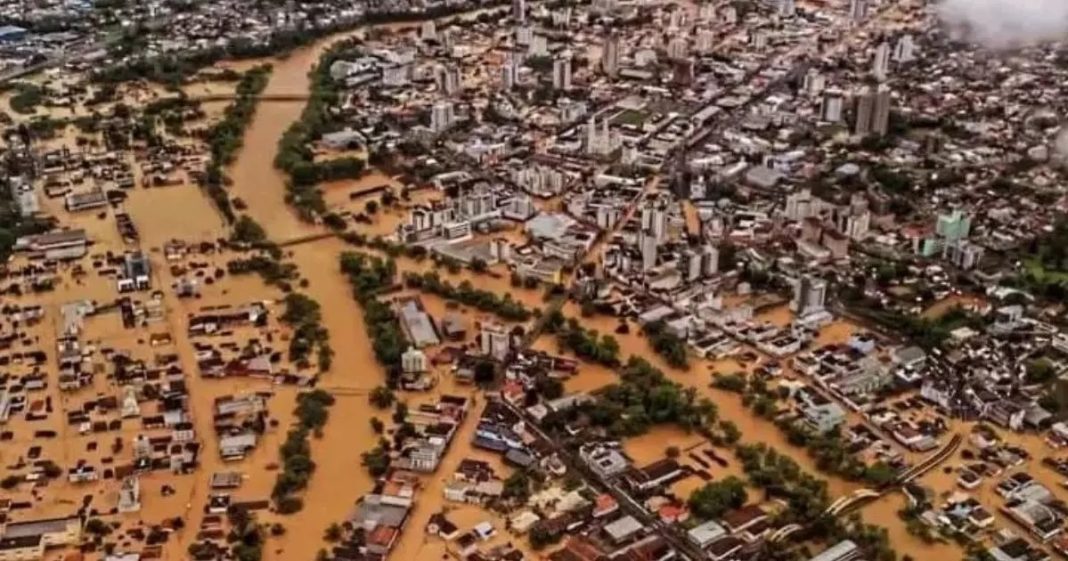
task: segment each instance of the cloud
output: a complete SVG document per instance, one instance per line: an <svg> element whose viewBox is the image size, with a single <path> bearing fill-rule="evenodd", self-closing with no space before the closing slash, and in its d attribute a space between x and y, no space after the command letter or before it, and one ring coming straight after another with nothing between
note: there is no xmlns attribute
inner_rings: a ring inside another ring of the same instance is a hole
<svg viewBox="0 0 1068 561"><path fill-rule="evenodd" d="M1068 39L1068 0L942 0L939 6L940 17L955 35L961 38L980 43L988 47L998 49L1052 42Z"/></svg>

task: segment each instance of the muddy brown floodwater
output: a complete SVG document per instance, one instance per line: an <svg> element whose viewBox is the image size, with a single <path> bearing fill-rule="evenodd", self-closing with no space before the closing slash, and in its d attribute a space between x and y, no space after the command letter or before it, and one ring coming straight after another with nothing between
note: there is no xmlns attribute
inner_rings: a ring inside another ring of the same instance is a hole
<svg viewBox="0 0 1068 561"><path fill-rule="evenodd" d="M324 547L323 532L331 524L346 519L358 497L372 490L373 481L360 464L360 453L373 447L377 439L368 422L371 415L366 396L368 390L384 382L384 373L375 360L372 348L361 318L362 313L353 299L349 285L338 269L338 255L348 248L341 240L328 239L294 246L288 250L288 258L299 267L301 274L309 283L305 291L322 305L322 320L329 332L336 356L331 371L323 378L322 385L338 398L321 438L312 439L312 455L318 467L303 495L305 507L301 514L281 519L288 536L277 542L272 541L264 552L264 561L313 559L320 548ZM244 212L264 226L273 240L279 242L325 231L321 227L301 222L285 201L286 177L273 166L279 139L300 116L305 102L260 102L244 138L243 147L228 172L233 181L231 196L241 198L247 206ZM296 51L282 59L270 60L273 71L263 94L307 94L310 86L309 73L325 50L335 42L360 31L333 36ZM432 504L441 500L440 487L421 494L420 499ZM413 522L401 544L407 552L412 546L409 534L422 534L417 524ZM377 178L362 180L388 182L388 178L376 173ZM466 445L462 434L455 444ZM239 66L257 64L264 61L246 62Z"/></svg>

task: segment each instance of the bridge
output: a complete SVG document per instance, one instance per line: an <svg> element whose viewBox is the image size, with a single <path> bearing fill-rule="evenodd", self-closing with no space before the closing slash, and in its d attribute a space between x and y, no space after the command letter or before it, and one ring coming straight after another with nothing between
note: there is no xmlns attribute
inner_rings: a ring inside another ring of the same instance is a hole
<svg viewBox="0 0 1068 561"><path fill-rule="evenodd" d="M942 448L900 474L891 483L879 490L865 488L859 489L848 495L838 498L822 514L834 517L843 516L855 511L883 496L908 484L932 470L948 459L959 447L963 441L963 436L956 434ZM769 542L779 542L805 528L799 524L789 524L779 529L769 537Z"/></svg>

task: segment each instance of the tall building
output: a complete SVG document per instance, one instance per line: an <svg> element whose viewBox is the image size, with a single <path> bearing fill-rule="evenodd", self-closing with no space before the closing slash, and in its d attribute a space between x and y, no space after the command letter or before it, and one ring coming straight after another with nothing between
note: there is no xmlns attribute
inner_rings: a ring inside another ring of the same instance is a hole
<svg viewBox="0 0 1068 561"><path fill-rule="evenodd" d="M695 47L698 53L705 54L710 53L715 46L715 34L709 30L702 30L697 32L695 42L696 40Z"/></svg>
<svg viewBox="0 0 1068 561"><path fill-rule="evenodd" d="M506 326L492 322L486 321L481 324L479 336L480 348L483 354L502 361L506 359L510 350L510 336Z"/></svg>
<svg viewBox="0 0 1068 561"><path fill-rule="evenodd" d="M910 34L905 34L899 37L895 45L893 55L893 60L900 63L908 63L915 59L915 47L912 35Z"/></svg>
<svg viewBox="0 0 1068 561"><path fill-rule="evenodd" d="M783 17L793 17L796 13L796 5L795 0L779 0L778 5L778 14Z"/></svg>
<svg viewBox="0 0 1068 561"><path fill-rule="evenodd" d="M709 277L716 275L719 270L719 253L718 248L712 245L706 245L702 251L702 272L704 276Z"/></svg>
<svg viewBox="0 0 1068 561"><path fill-rule="evenodd" d="M889 117L892 102L890 88L885 85L880 85L876 92L866 85L856 97L856 109L854 127L854 133L859 136L866 136L870 134L883 135L888 131Z"/></svg>
<svg viewBox="0 0 1068 561"><path fill-rule="evenodd" d="M572 73L570 53L565 53L554 59L553 66L553 88L557 90L569 90L571 87L571 81Z"/></svg>
<svg viewBox="0 0 1068 561"><path fill-rule="evenodd" d="M647 272L653 269L656 265L657 259L658 243L655 237L644 231L640 233L640 243L642 262L642 271Z"/></svg>
<svg viewBox="0 0 1068 561"><path fill-rule="evenodd" d="M510 90L514 88L518 82L518 65L516 64L514 56L510 53L506 58L501 68L501 84L503 89Z"/></svg>
<svg viewBox="0 0 1068 561"><path fill-rule="evenodd" d="M421 27L420 34L421 39L425 41L437 40L437 34L435 20L431 20L424 21Z"/></svg>
<svg viewBox="0 0 1068 561"><path fill-rule="evenodd" d="M431 115L431 129L436 133L440 133L446 131L452 126L454 119L453 104L446 101L439 101L432 106Z"/></svg>
<svg viewBox="0 0 1068 561"><path fill-rule="evenodd" d="M790 304L790 309L796 313L800 318L825 311L825 302L827 286L826 281L820 278L805 274L793 281L793 298Z"/></svg>
<svg viewBox="0 0 1068 561"><path fill-rule="evenodd" d="M891 49L888 43L884 41L879 44L875 50L872 62L872 74L878 82L886 81L890 71Z"/></svg>
<svg viewBox="0 0 1068 561"><path fill-rule="evenodd" d="M605 39L602 51L602 58L601 62L602 70L608 77L613 78L618 76L620 60L620 44L618 35L611 33Z"/></svg>
<svg viewBox="0 0 1068 561"><path fill-rule="evenodd" d="M549 52L548 47L548 40L545 35L535 34L531 37L528 49L529 56L536 57L541 57L548 56Z"/></svg>
<svg viewBox="0 0 1068 561"><path fill-rule="evenodd" d="M802 88L807 95L816 96L823 92L826 83L826 79L819 71L814 68L810 68L805 75L802 82Z"/></svg>
<svg viewBox="0 0 1068 561"><path fill-rule="evenodd" d="M587 128L586 149L588 154L602 156L612 153L621 143L618 134L610 130L608 117L606 117L598 124L596 117L591 116L587 124Z"/></svg>
<svg viewBox="0 0 1068 561"><path fill-rule="evenodd" d="M526 22L526 0L512 0L512 11L513 19L516 24L522 24Z"/></svg>
<svg viewBox="0 0 1068 561"><path fill-rule="evenodd" d="M875 94L875 101L874 112L872 118L871 130L875 133L881 135L885 135L888 131L889 119L892 101L890 88L885 85L880 85Z"/></svg>
<svg viewBox="0 0 1068 561"><path fill-rule="evenodd" d="M849 16L852 23L857 24L861 23L867 18L868 12L868 0L851 0Z"/></svg>
<svg viewBox="0 0 1068 561"><path fill-rule="evenodd" d="M679 272L689 283L697 280L701 277L702 271L702 257L698 252L692 249L685 249L682 253L678 261L678 268Z"/></svg>
<svg viewBox="0 0 1068 561"><path fill-rule="evenodd" d="M446 96L453 96L460 92L460 73L458 68L453 65L438 65L435 70L435 81L439 90Z"/></svg>
<svg viewBox="0 0 1068 561"><path fill-rule="evenodd" d="M940 214L937 219L936 228L936 233L948 243L953 243L967 238L970 232L970 218L959 209L947 214Z"/></svg>
<svg viewBox="0 0 1068 561"><path fill-rule="evenodd" d="M842 119L844 104L844 94L839 90L828 90L824 92L821 104L820 112L821 120L832 123L840 123Z"/></svg>
<svg viewBox="0 0 1068 561"><path fill-rule="evenodd" d="M688 54L689 47L687 39L684 37L674 37L669 40L666 50L669 58L674 59L680 59L685 58Z"/></svg>

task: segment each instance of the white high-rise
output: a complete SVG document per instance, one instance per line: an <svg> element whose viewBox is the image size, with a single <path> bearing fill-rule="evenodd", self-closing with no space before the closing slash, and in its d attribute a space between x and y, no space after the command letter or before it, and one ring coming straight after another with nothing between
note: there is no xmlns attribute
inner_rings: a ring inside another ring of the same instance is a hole
<svg viewBox="0 0 1068 561"><path fill-rule="evenodd" d="M512 54L509 54L501 67L501 78L502 88L506 90L510 90L515 87L518 82L518 67Z"/></svg>
<svg viewBox="0 0 1068 561"><path fill-rule="evenodd" d="M555 58L553 64L553 88L557 90L569 90L571 87L572 72L570 54L565 53Z"/></svg>
<svg viewBox="0 0 1068 561"><path fill-rule="evenodd" d="M526 20L526 0L512 0L513 20L518 24L523 24Z"/></svg>
<svg viewBox="0 0 1068 561"><path fill-rule="evenodd" d="M795 0L779 0L778 7L778 12L780 16L785 17L793 17L796 13L796 5Z"/></svg>
<svg viewBox="0 0 1068 561"><path fill-rule="evenodd" d="M894 48L893 56L893 60L900 63L908 63L915 59L915 47L913 38L911 34L903 34L897 41Z"/></svg>
<svg viewBox="0 0 1068 561"><path fill-rule="evenodd" d="M862 22L867 18L868 12L868 0L851 0L850 5L850 19L852 23L857 24Z"/></svg>
<svg viewBox="0 0 1068 561"><path fill-rule="evenodd" d="M795 312L798 316L803 317L825 311L825 302L827 287L826 280L806 274L793 281L793 298L790 304L790 309Z"/></svg>
<svg viewBox="0 0 1068 561"><path fill-rule="evenodd" d="M824 92L821 104L820 113L821 120L832 123L841 123L844 104L844 94L839 90L828 90Z"/></svg>
<svg viewBox="0 0 1068 561"><path fill-rule="evenodd" d="M445 101L439 101L433 105L431 113L431 129L436 133L440 133L449 129L452 125L454 121L454 115L452 103Z"/></svg>
<svg viewBox="0 0 1068 561"><path fill-rule="evenodd" d="M886 81L890 71L891 49L889 44L884 41L879 44L875 50L872 62L872 74L877 81L881 82Z"/></svg>
<svg viewBox="0 0 1068 561"><path fill-rule="evenodd" d="M619 69L620 49L619 37L615 34L611 32L606 38L603 45L601 65L604 73L611 78L615 78L618 74Z"/></svg>

